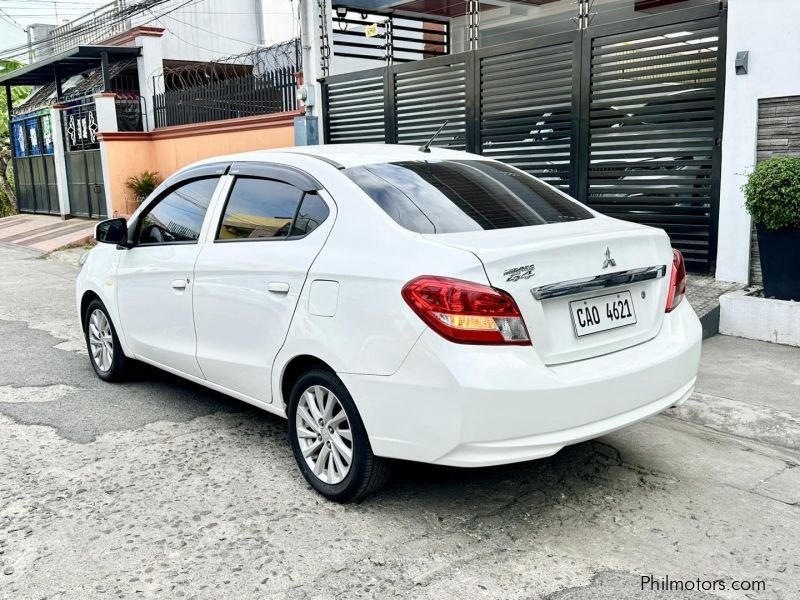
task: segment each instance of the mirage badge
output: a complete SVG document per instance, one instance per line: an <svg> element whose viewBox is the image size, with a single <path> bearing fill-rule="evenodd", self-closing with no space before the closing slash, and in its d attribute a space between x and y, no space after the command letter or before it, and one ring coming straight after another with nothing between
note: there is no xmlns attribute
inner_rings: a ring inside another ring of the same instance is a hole
<svg viewBox="0 0 800 600"><path fill-rule="evenodd" d="M530 264L505 270L503 273L506 281L513 282L523 279L528 279L535 275L535 264Z"/></svg>

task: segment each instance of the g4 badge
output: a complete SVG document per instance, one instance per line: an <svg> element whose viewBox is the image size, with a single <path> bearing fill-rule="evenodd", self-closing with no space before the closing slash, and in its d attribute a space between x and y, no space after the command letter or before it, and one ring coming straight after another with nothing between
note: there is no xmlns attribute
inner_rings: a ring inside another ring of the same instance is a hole
<svg viewBox="0 0 800 600"><path fill-rule="evenodd" d="M503 273L506 281L513 282L523 279L528 279L535 275L535 264L530 264L505 270Z"/></svg>

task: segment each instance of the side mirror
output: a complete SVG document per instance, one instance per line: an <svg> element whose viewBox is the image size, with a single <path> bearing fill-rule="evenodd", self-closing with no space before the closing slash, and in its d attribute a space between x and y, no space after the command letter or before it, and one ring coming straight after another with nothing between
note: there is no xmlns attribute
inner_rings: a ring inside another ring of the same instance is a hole
<svg viewBox="0 0 800 600"><path fill-rule="evenodd" d="M95 231L95 237L98 242L112 244L127 246L128 240L128 233L126 220L123 218L116 218L103 221L97 224Z"/></svg>

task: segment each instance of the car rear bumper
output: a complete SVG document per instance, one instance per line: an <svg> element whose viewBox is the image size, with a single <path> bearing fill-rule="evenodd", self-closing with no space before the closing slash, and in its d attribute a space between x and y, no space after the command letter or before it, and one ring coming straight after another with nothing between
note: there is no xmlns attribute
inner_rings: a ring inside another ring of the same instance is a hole
<svg viewBox="0 0 800 600"><path fill-rule="evenodd" d="M358 406L376 455L452 466L475 467L517 462L550 456L567 445L590 439L633 423L685 401L693 390L700 355L701 326L693 310L686 301L665 317L660 331L653 339L630 348L594 358L549 367L542 364L533 348L516 346L500 347L459 345L446 341L430 330L424 333L395 374L388 376L339 374Z"/></svg>

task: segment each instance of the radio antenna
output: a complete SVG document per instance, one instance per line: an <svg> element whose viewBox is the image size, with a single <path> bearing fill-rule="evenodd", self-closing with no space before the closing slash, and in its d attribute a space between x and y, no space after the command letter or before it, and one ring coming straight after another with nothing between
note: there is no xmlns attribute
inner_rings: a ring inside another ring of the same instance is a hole
<svg viewBox="0 0 800 600"><path fill-rule="evenodd" d="M419 147L419 151L425 153L430 153L430 147L447 124L450 120L446 119L439 128L426 143Z"/></svg>

